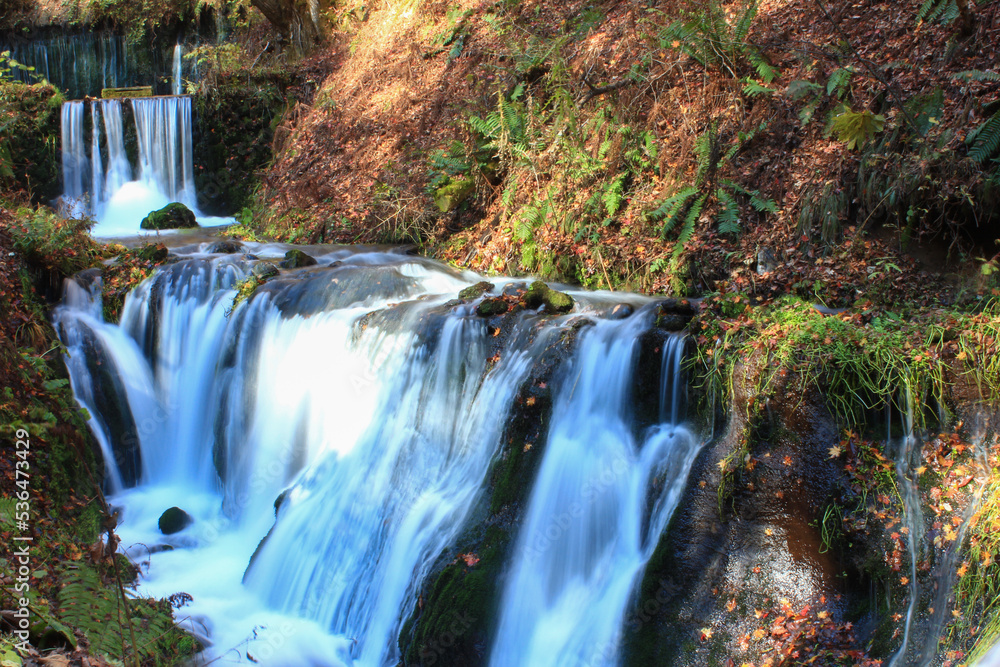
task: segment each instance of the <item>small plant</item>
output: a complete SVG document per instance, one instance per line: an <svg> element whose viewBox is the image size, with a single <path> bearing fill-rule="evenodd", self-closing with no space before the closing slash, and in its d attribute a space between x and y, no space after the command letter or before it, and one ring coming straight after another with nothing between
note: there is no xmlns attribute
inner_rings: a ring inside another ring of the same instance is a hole
<svg viewBox="0 0 1000 667"><path fill-rule="evenodd" d="M885 123L885 117L880 114L876 115L869 111L855 112L849 108L845 108L835 116L830 128L832 134L836 134L839 140L846 143L849 150L862 147L869 143L876 134L883 131Z"/></svg>
<svg viewBox="0 0 1000 667"><path fill-rule="evenodd" d="M966 143L970 146L969 157L977 162L982 163L994 157L1000 149L1000 111L998 111L989 118L967 136Z"/></svg>
<svg viewBox="0 0 1000 667"><path fill-rule="evenodd" d="M717 69L739 79L752 72L765 83L771 83L778 75L778 70L769 63L759 49L748 41L748 33L759 9L759 0L750 0L736 9L733 21L729 18L725 9L714 0L704 4L692 4L683 11L683 20L669 24L660 34L661 48L673 47L679 49L693 58L707 69Z"/></svg>

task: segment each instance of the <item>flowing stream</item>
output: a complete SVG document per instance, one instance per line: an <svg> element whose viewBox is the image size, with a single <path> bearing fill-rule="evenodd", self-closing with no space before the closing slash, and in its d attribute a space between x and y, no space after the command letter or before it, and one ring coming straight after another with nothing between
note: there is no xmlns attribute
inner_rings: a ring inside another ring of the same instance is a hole
<svg viewBox="0 0 1000 667"><path fill-rule="evenodd" d="M458 291L481 278L407 255L368 249L312 248L319 266L283 272L233 309L234 286L255 264L282 257L285 246L247 244L254 257L209 254L200 243L177 250L183 259L162 269L128 296L119 325L102 321L98 281L72 281L54 320L67 349L72 383L104 453L110 502L121 509L120 534L128 554L144 566L143 592L160 597L183 591L193 598L176 616L207 644L206 657L224 664L317 665L392 665L399 660L398 636L437 560L457 539L487 486L488 472L500 453L514 398L547 347L587 318L553 399L554 407L544 455L510 564L491 665L552 664L553 649L563 664L615 664L626 605L685 484L698 443L683 425L680 367L685 342L677 335L664 339L660 421L641 429L630 405L638 337L652 327L652 303L627 295L640 309L626 320L604 320L608 296L577 293L576 313L556 318L524 310L491 358L490 341L496 333L469 303L452 301ZM172 536L159 533L158 518L172 505L187 511L194 522Z"/></svg>

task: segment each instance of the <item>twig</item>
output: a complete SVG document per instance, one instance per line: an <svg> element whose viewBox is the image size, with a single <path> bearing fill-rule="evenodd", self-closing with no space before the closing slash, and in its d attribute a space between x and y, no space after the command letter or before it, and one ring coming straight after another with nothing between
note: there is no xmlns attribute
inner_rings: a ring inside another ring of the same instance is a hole
<svg viewBox="0 0 1000 667"><path fill-rule="evenodd" d="M626 78L605 86L599 87L595 87L589 80L587 75L584 75L582 81L588 86L589 90L580 103L582 107L594 97L608 93L635 84L634 79Z"/></svg>

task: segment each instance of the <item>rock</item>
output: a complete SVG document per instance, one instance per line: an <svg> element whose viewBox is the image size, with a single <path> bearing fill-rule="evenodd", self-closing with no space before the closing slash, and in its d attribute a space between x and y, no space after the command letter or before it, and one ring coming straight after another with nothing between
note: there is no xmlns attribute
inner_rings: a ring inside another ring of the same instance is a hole
<svg viewBox="0 0 1000 667"><path fill-rule="evenodd" d="M695 310L692 304L685 299L680 299L668 298L659 302L657 310L657 315L655 326L667 331L678 331L684 329L688 324L694 315Z"/></svg>
<svg viewBox="0 0 1000 667"><path fill-rule="evenodd" d="M285 489L277 496L273 504L275 518L277 518L278 513L281 507L286 499L290 489Z"/></svg>
<svg viewBox="0 0 1000 667"><path fill-rule="evenodd" d="M628 304L619 304L614 306L607 316L611 320L619 320L624 319L633 314L634 308Z"/></svg>
<svg viewBox="0 0 1000 667"><path fill-rule="evenodd" d="M464 178L453 180L436 191L433 198L436 205L442 213L446 213L455 209L463 202L467 199L474 189L474 184L472 178Z"/></svg>
<svg viewBox="0 0 1000 667"><path fill-rule="evenodd" d="M169 254L169 251L166 246L161 243L159 244L147 244L141 247L137 252L138 257L144 261L161 262L166 260Z"/></svg>
<svg viewBox="0 0 1000 667"><path fill-rule="evenodd" d="M460 299L475 299L483 295L492 291L493 287L492 283L485 281L481 281L460 291L458 295Z"/></svg>
<svg viewBox="0 0 1000 667"><path fill-rule="evenodd" d="M757 252L757 274L762 275L774 271L777 267L777 260L773 252L770 248L765 247Z"/></svg>
<svg viewBox="0 0 1000 667"><path fill-rule="evenodd" d="M140 223L141 229L154 230L193 228L198 227L194 213L182 203L174 202L158 210L150 212Z"/></svg>
<svg viewBox="0 0 1000 667"><path fill-rule="evenodd" d="M527 283L523 282L512 282L505 285L502 291L502 296L511 296L520 298L527 292Z"/></svg>
<svg viewBox="0 0 1000 667"><path fill-rule="evenodd" d="M657 317L656 324L657 327L667 331L679 331L684 329L690 321L690 318L681 315L676 313L663 313Z"/></svg>
<svg viewBox="0 0 1000 667"><path fill-rule="evenodd" d="M179 532L188 526L193 522L193 518L185 511L176 506L170 508L163 513L159 519L158 526L160 531L165 535L170 535Z"/></svg>
<svg viewBox="0 0 1000 667"><path fill-rule="evenodd" d="M227 239L218 241L210 245L206 250L207 253L216 254L234 254L241 253L245 250L243 244L234 239Z"/></svg>
<svg viewBox="0 0 1000 667"><path fill-rule="evenodd" d="M269 262L260 262L255 264L251 270L252 275L256 277L261 281L266 280L279 274L279 269L273 264Z"/></svg>
<svg viewBox="0 0 1000 667"><path fill-rule="evenodd" d="M317 260L299 249L292 249L285 253L285 259L280 263L282 268L293 269L316 265Z"/></svg>
<svg viewBox="0 0 1000 667"><path fill-rule="evenodd" d="M477 314L484 317L505 314L509 309L509 304L502 298L496 297L494 298L486 298L477 306Z"/></svg>
<svg viewBox="0 0 1000 667"><path fill-rule="evenodd" d="M564 293L552 289L545 283L541 281L536 281L531 284L525 296L525 300L527 307L534 308L544 305L547 309L557 313L568 312L573 308L574 303L572 297Z"/></svg>

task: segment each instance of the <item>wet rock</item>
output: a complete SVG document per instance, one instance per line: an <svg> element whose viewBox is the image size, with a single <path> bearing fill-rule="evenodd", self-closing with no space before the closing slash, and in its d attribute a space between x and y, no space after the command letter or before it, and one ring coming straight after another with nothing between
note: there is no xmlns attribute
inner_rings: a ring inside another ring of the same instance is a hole
<svg viewBox="0 0 1000 667"><path fill-rule="evenodd" d="M486 298L477 306L477 314L484 317L505 314L509 309L509 304L502 298Z"/></svg>
<svg viewBox="0 0 1000 667"><path fill-rule="evenodd" d="M277 518L278 513L282 505L286 499L290 489L285 489L277 496L273 504L275 518Z"/></svg>
<svg viewBox="0 0 1000 667"><path fill-rule="evenodd" d="M536 308L544 305L547 310L558 313L569 312L573 307L574 303L572 298L567 294L552 289L545 283L541 281L534 281L528 289L524 297L526 305L531 308Z"/></svg>
<svg viewBox="0 0 1000 667"><path fill-rule="evenodd" d="M523 282L515 282L506 284L502 291L502 296L512 296L520 298L527 292L527 283Z"/></svg>
<svg viewBox="0 0 1000 667"><path fill-rule="evenodd" d="M193 518L185 511L176 506L170 508L163 513L159 519L158 524L159 530L165 535L170 535L179 532L188 526L193 522Z"/></svg>
<svg viewBox="0 0 1000 667"><path fill-rule="evenodd" d="M216 254L234 254L241 253L245 250L243 244L234 239L227 239L218 241L210 245L206 250L207 253Z"/></svg>
<svg viewBox="0 0 1000 667"><path fill-rule="evenodd" d="M619 304L614 306L607 316L610 320L619 320L624 319L633 314L634 308L628 304Z"/></svg>
<svg viewBox="0 0 1000 667"><path fill-rule="evenodd" d="M260 280L265 280L280 274L279 269L273 264L269 262L261 262L254 265L251 271L252 275L256 277Z"/></svg>
<svg viewBox="0 0 1000 667"><path fill-rule="evenodd" d="M492 291L493 287L492 283L485 281L481 281L460 291L459 296L460 299L475 299L483 295Z"/></svg>
<svg viewBox="0 0 1000 667"><path fill-rule="evenodd" d="M657 308L656 327L668 331L678 331L682 330L687 326L694 315L695 309L689 301L682 299L667 298L660 302Z"/></svg>
<svg viewBox="0 0 1000 667"><path fill-rule="evenodd" d="M149 213L140 223L140 228L148 230L161 230L191 228L198 227L194 213L182 203L174 202L158 210Z"/></svg>
<svg viewBox="0 0 1000 667"><path fill-rule="evenodd" d="M285 258L281 263L281 267L287 269L293 269L316 265L317 261L312 257L299 249L292 249L285 253Z"/></svg>

